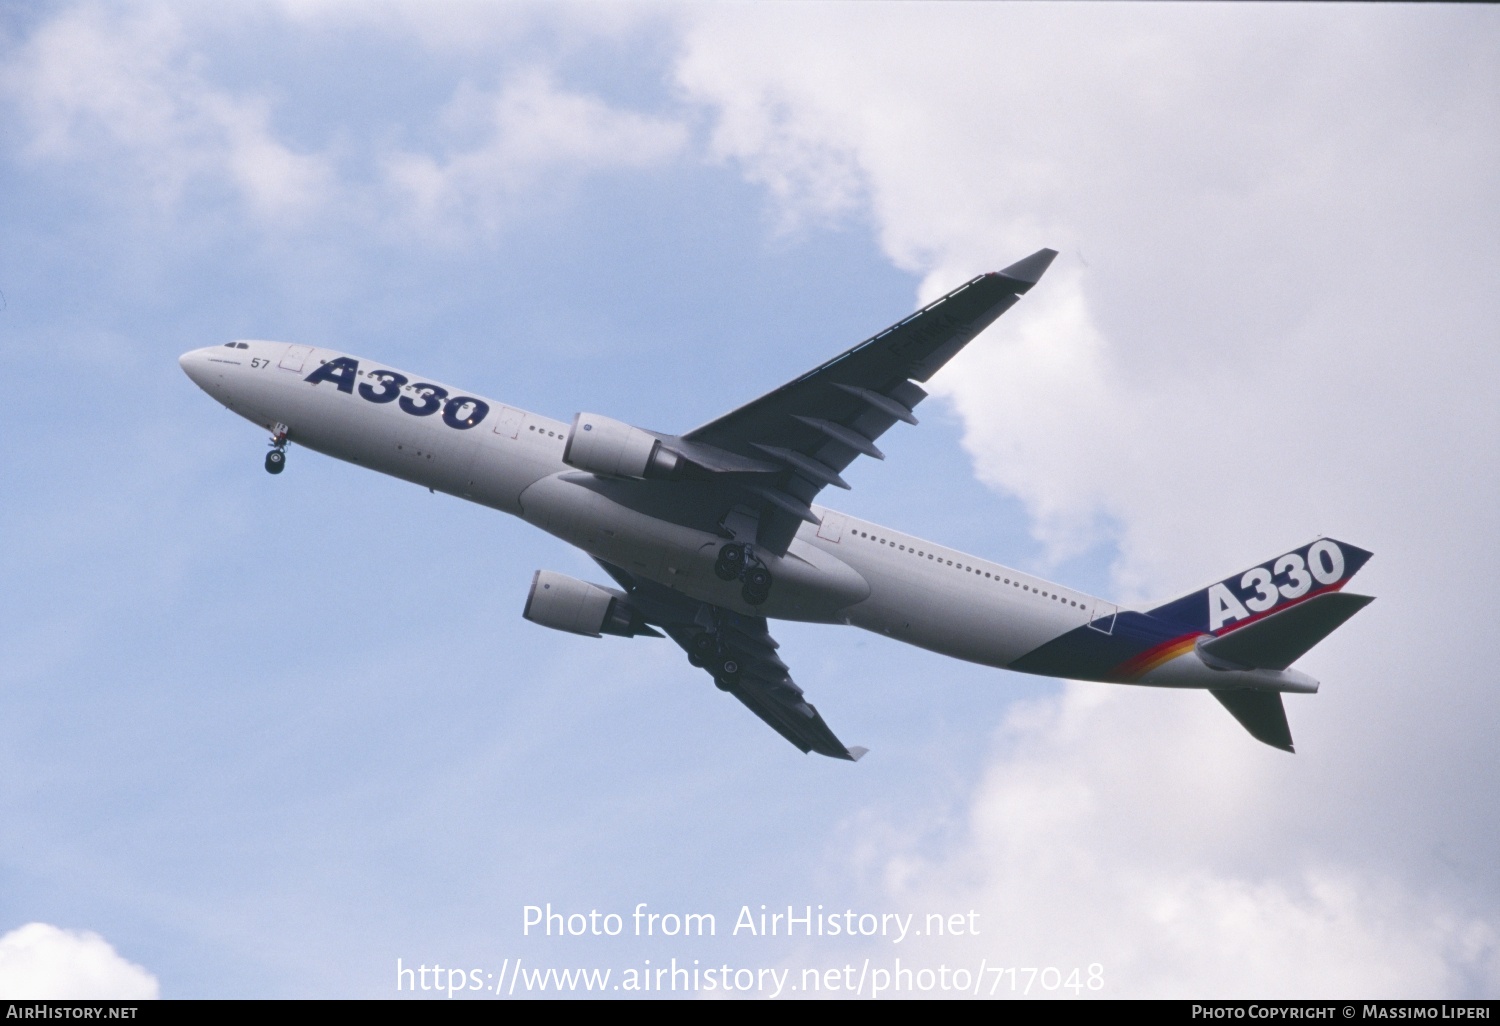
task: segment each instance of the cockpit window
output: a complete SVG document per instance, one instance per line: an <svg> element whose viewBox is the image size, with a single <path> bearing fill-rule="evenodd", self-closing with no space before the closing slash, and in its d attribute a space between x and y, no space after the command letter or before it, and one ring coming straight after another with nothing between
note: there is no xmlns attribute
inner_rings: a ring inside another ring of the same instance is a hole
<svg viewBox="0 0 1500 1026"><path fill-rule="evenodd" d="M230 348L236 348L237 344L233 342L225 343L225 347Z"/></svg>
<svg viewBox="0 0 1500 1026"><path fill-rule="evenodd" d="M249 349L248 343L242 342L236 343L236 347L240 349Z"/></svg>

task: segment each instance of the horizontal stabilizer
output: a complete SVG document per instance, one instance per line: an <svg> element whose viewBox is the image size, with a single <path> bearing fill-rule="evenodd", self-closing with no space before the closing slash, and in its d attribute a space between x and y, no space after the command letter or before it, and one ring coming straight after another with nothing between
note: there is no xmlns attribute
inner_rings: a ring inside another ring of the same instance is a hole
<svg viewBox="0 0 1500 1026"><path fill-rule="evenodd" d="M1374 598L1340 592L1327 592L1254 621L1220 636L1200 642L1199 652L1210 665L1277 670L1284 670L1370 602Z"/></svg>
<svg viewBox="0 0 1500 1026"><path fill-rule="evenodd" d="M1252 736L1266 744L1285 751L1295 752L1280 692L1244 690L1213 690L1212 694L1247 730Z"/></svg>

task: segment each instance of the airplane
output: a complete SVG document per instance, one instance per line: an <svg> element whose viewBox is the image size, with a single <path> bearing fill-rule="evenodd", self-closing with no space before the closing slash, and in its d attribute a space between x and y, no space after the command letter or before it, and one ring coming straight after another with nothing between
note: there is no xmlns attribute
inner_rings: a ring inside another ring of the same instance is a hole
<svg viewBox="0 0 1500 1026"><path fill-rule="evenodd" d="M547 570L535 571L522 615L535 624L583 636L669 637L726 692L802 751L856 762L867 750L841 742L792 678L768 626L771 619L851 625L971 663L1057 678L1209 691L1258 741L1294 752L1281 694L1317 692L1319 683L1290 665L1374 599L1341 590L1372 553L1324 536L1171 602L1137 610L813 502L825 487L850 488L841 475L859 456L884 459L875 441L898 422L912 425L929 378L1040 281L1057 253L1042 249L1000 271L979 275L897 323L767 394L682 435L649 430L586 411L560 421L344 353L288 342L239 340L189 351L178 361L190 379L228 409L271 432L265 470L281 474L289 442L517 516L588 553L614 584L599 585Z"/></svg>

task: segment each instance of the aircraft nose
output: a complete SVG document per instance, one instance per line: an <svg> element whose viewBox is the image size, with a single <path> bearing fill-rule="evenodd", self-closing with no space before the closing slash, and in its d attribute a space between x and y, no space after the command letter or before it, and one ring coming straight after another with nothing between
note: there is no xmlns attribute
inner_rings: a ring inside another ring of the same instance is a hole
<svg viewBox="0 0 1500 1026"><path fill-rule="evenodd" d="M207 376L207 361L206 357L207 349L199 348L182 354L179 358L179 365L191 380L200 387L204 387Z"/></svg>

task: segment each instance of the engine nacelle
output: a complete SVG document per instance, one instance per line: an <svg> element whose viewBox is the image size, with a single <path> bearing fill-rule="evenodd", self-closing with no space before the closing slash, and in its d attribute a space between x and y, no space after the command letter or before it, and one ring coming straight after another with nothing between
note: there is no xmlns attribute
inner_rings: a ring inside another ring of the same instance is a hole
<svg viewBox="0 0 1500 1026"><path fill-rule="evenodd" d="M685 462L678 454L664 447L656 437L638 428L612 419L589 413L579 413L575 418L564 449L563 462L582 470L610 477L669 479L679 476Z"/></svg>
<svg viewBox="0 0 1500 1026"><path fill-rule="evenodd" d="M603 634L630 637L640 634L659 635L643 623L624 594L551 571L539 570L535 573L523 614L525 619L549 628L597 638Z"/></svg>

